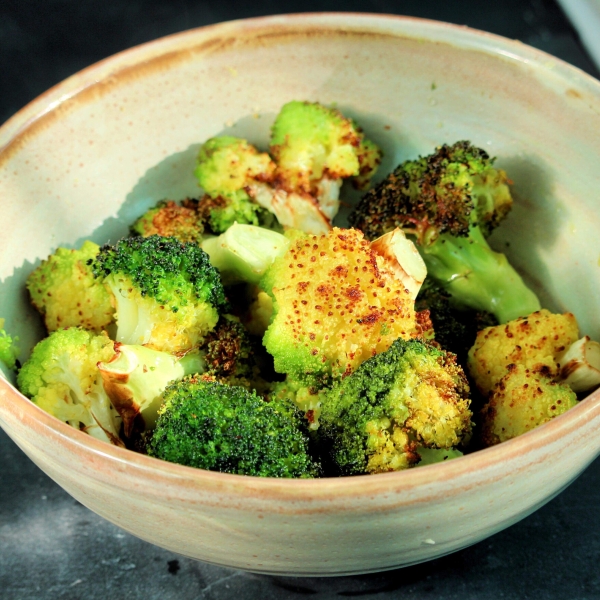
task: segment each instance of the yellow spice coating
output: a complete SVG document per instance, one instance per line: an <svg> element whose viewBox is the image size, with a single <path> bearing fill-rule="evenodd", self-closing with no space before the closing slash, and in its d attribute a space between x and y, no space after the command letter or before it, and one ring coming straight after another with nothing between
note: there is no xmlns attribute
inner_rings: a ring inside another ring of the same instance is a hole
<svg viewBox="0 0 600 600"><path fill-rule="evenodd" d="M572 313L554 314L544 308L526 317L522 317L501 325L487 328L479 332L474 345L469 352L468 363L469 371L481 393L487 396L498 381L506 374L509 365L516 364L531 369L541 365L547 368L546 373L550 376L555 376L558 371L557 361L563 352L578 339L578 324Z"/></svg>
<svg viewBox="0 0 600 600"><path fill-rule="evenodd" d="M31 273L27 281L27 287L31 296L32 303L43 316L48 333L66 327L79 327L99 333L112 322L114 314L109 295L100 281L94 278L91 268L87 264L87 260L95 257L99 248L96 244L86 240L79 251L60 247Z"/></svg>
<svg viewBox="0 0 600 600"><path fill-rule="evenodd" d="M418 463L420 457L416 452L417 444L403 428L391 424L388 418L377 422L373 421L367 424L367 431L369 435L367 445L369 456L367 463L366 472L372 474L403 470L408 468Z"/></svg>
<svg viewBox="0 0 600 600"><path fill-rule="evenodd" d="M275 299L275 317L266 333L265 345L275 358L275 367L281 372L314 372L325 371L335 375L351 372L366 359L385 350L399 337L407 340L415 333L416 325L413 300L392 271L386 267L385 260L372 251L369 243L358 230L336 228L324 235L302 236L292 242L288 251L277 264L269 276L273 284L272 292Z"/></svg>
<svg viewBox="0 0 600 600"><path fill-rule="evenodd" d="M558 384L545 375L545 369L529 369L522 365L511 365L506 374L495 387L488 402L481 411L481 437L485 446L491 446L511 439L527 432L557 416L574 406L577 402L576 394L567 386Z"/></svg>

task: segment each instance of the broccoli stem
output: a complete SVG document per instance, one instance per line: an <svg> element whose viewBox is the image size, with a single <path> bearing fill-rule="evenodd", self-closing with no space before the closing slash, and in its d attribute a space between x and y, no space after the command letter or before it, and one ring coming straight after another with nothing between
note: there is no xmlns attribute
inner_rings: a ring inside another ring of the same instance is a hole
<svg viewBox="0 0 600 600"><path fill-rule="evenodd" d="M108 362L99 362L98 366L103 380L103 386L113 405L123 419L125 436L130 437L135 428L140 415L143 420L139 425L148 430L154 428L162 400L161 395L169 382L181 379L187 375L207 370L204 355L197 352L190 352L180 359L173 355L142 346L141 345L117 345L115 358Z"/></svg>
<svg viewBox="0 0 600 600"><path fill-rule="evenodd" d="M285 253L289 245L289 240L281 234L271 230L252 225L235 223L224 233L216 237L205 239L202 243L202 248L209 256L211 264L219 270L223 283L227 285L241 282L258 283L266 271L276 258Z"/></svg>
<svg viewBox="0 0 600 600"><path fill-rule="evenodd" d="M468 237L459 237L446 234L442 235L430 244L418 247L427 266L428 274L446 288L457 303L478 310L491 312L501 324L519 317L528 315L540 309L539 299L525 284L519 275L509 263L505 255L492 250L483 235L479 227L471 225Z"/></svg>
<svg viewBox="0 0 600 600"><path fill-rule="evenodd" d="M179 364L183 371L184 376L205 372L206 367L205 353L201 352L193 351L188 353L179 359Z"/></svg>

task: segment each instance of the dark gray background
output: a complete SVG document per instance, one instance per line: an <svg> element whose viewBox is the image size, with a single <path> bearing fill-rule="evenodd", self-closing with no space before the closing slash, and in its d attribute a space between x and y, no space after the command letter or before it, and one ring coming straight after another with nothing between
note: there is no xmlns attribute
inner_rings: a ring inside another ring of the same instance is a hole
<svg viewBox="0 0 600 600"><path fill-rule="evenodd" d="M550 600L600 599L600 461L596 461L569 489L524 521L468 549L426 564L380 574L332 579L298 579L255 575L195 562L143 542L101 519L74 500L35 467L4 433L0 431L0 597L4 599L138 599L149 600L219 598L257 599L362 597L366 599L481 600L517 599ZM494 3L467 1L315 0L290 0L280 3L258 0L241 3L225 0L210 3L190 0L3 0L0 4L0 123L43 91L81 68L123 49L177 31L230 19L286 12L327 11L353 11L404 14L464 24L520 40L566 60L598 77L598 72L582 48L576 34L553 0L506 0Z"/></svg>

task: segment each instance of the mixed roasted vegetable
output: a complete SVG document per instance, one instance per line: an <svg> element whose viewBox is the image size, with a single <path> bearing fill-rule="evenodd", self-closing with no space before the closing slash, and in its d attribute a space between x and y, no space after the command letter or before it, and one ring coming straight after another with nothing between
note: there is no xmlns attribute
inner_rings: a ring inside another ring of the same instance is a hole
<svg viewBox="0 0 600 600"><path fill-rule="evenodd" d="M195 174L204 194L197 199L163 200L132 224L130 237L100 247L88 240L78 249L59 248L30 274L27 283L33 306L42 314L48 333L20 367L15 342L0 326L0 361L5 371L15 371L19 390L48 413L97 438L169 461L210 470L269 477L316 477L388 472L441 461L513 438L574 407L580 395L600 385L600 344L580 335L574 315L546 311L503 254L492 250L486 239L510 211L512 200L508 177L484 151L464 141L438 147L431 155L406 161L365 194L349 215L350 228L334 227L343 180L350 179L358 189L368 189L382 154L355 123L337 110L310 102L289 102L274 121L268 152L261 152L246 140L225 136L206 140L199 153Z"/></svg>

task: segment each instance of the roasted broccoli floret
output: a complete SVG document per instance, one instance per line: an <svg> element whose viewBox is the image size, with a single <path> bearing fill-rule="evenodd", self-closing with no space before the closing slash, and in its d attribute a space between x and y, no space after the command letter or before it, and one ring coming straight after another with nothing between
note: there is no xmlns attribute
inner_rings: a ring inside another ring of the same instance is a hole
<svg viewBox="0 0 600 600"><path fill-rule="evenodd" d="M293 101L283 106L272 127L270 150L277 166L275 172L272 190L257 188L255 195L256 200L275 214L282 225L309 233L320 234L327 232L339 209L339 195L343 179L353 178L356 187L366 187L380 162L381 152L374 144L366 140L359 128L336 109L326 107L318 103Z"/></svg>
<svg viewBox="0 0 600 600"><path fill-rule="evenodd" d="M536 368L528 368L522 364L509 364L506 373L494 387L487 403L481 411L481 440L484 446L495 445L525 433L563 413L577 404L577 395L566 385L558 383L548 375L549 369L543 366Z"/></svg>
<svg viewBox="0 0 600 600"><path fill-rule="evenodd" d="M339 193L343 179L352 177L357 186L365 188L380 162L381 152L374 144L366 140L358 127L338 111L316 103L293 101L284 106L273 124L270 148L273 159L267 153L261 153L245 140L227 136L212 138L205 143L200 152L196 176L208 195L201 200L200 207L206 207L210 214L209 224L215 233L222 233L235 222L274 228L273 214L281 226L318 234L328 231L339 207Z"/></svg>
<svg viewBox="0 0 600 600"><path fill-rule="evenodd" d="M0 317L0 372L12 379L19 365L18 360L19 349L16 345L18 338L12 336L7 333L4 328L4 319Z"/></svg>
<svg viewBox="0 0 600 600"><path fill-rule="evenodd" d="M459 309L453 305L451 295L432 279L426 279L420 290L415 306L417 311L428 311L432 326L434 339L444 349L456 354L460 365L466 368L467 355L474 343L478 332L484 328L497 325L497 321L491 313L466 309Z"/></svg>
<svg viewBox="0 0 600 600"><path fill-rule="evenodd" d="M78 328L68 328L55 331L35 346L30 357L18 373L17 384L22 393L32 399L38 406L59 419L100 439L121 446L120 431L122 425L125 438L153 428L161 402L161 394L169 382L180 379L189 374L205 370L206 364L200 353L190 353L181 358L140 346L128 346L110 340L106 334L97 334Z"/></svg>
<svg viewBox="0 0 600 600"><path fill-rule="evenodd" d="M463 371L457 364L453 355L421 341L398 339L385 351L367 360L352 373L338 382L323 396L318 434L324 454L323 461L337 476L402 470L417 464L420 460L419 447L439 449L451 449L469 438L472 426L468 384Z"/></svg>
<svg viewBox="0 0 600 600"><path fill-rule="evenodd" d="M396 227L401 228L414 239L427 265L428 274L450 292L455 302L474 309L492 313L500 323L532 313L540 308L539 301L508 262L506 256L491 249L485 237L507 213L512 203L506 174L493 166L493 161L486 152L462 140L451 146L443 145L432 155L403 163L381 183L364 196L349 218L350 224L362 230L368 239L373 239Z"/></svg>
<svg viewBox="0 0 600 600"><path fill-rule="evenodd" d="M147 237L154 235L159 235L165 237L173 237L184 243L190 242L197 243L202 242L205 225L205 216L200 212L198 199L186 199L179 204L173 201L161 201L138 219L131 227L132 235Z"/></svg>
<svg viewBox="0 0 600 600"><path fill-rule="evenodd" d="M327 392L332 383L331 378L323 379L304 377L297 379L291 376L287 376L284 381L272 383L269 397L281 400L285 399L292 401L303 414L307 422L309 430L317 430L319 426L319 419L323 397Z"/></svg>
<svg viewBox="0 0 600 600"><path fill-rule="evenodd" d="M154 349L175 353L181 353L198 346L217 323L219 315L227 306L224 290L217 270L211 265L207 254L197 244L183 244L175 239L158 236L142 237L123 238L114 246L106 245L101 248L92 266L94 274L101 279L110 291L116 307L117 341L128 344L145 345Z"/></svg>
<svg viewBox="0 0 600 600"><path fill-rule="evenodd" d="M254 391L261 395L266 395L270 388L270 384L263 376L261 372L261 360L265 354L259 340L252 338L238 318L232 315L223 315L214 330L208 334L203 344L200 348L200 352L206 364L205 373L220 382L230 385L238 385Z"/></svg>
<svg viewBox="0 0 600 600"><path fill-rule="evenodd" d="M353 177L358 185L365 188L381 161L381 152L373 143L365 139L362 132L353 121L343 116L339 110L310 102L292 101L283 106L272 127L270 151L277 165L275 174L276 184L289 192L306 193L318 198L322 209L331 220L337 211L338 205L337 195L343 179Z"/></svg>
<svg viewBox="0 0 600 600"><path fill-rule="evenodd" d="M516 319L504 325L486 328L478 333L474 345L469 351L468 362L469 372L481 394L486 397L507 372L509 365L516 364L532 370L544 366L548 376L556 378L559 374L559 362L562 355L578 338L578 325L573 313L555 314L543 309L530 315Z"/></svg>
<svg viewBox="0 0 600 600"><path fill-rule="evenodd" d="M79 326L99 333L113 321L114 310L111 304L110 295L101 282L94 277L89 261L95 258L100 247L91 241L85 241L79 250L68 249L60 247L30 274L26 283L33 305L42 314L48 333L60 328Z"/></svg>
<svg viewBox="0 0 600 600"><path fill-rule="evenodd" d="M212 231L218 234L225 232L234 222L245 224L273 226L273 218L269 211L257 204L247 191L252 185L268 183L272 180L275 168L273 161L267 153L261 153L245 140L229 136L222 136L208 139L200 149L195 175L206 194L200 201L199 209Z"/></svg>
<svg viewBox="0 0 600 600"><path fill-rule="evenodd" d="M105 334L97 334L78 328L69 328L55 331L35 346L29 359L24 363L17 376L17 385L21 392L41 408L61 420L99 439L118 445L123 445L118 435L122 420L105 392L97 363L102 361L109 362L115 354L113 343Z"/></svg>
<svg viewBox="0 0 600 600"><path fill-rule="evenodd" d="M305 376L340 376L353 370L366 359L388 348L397 337L408 338L416 331L414 299L394 273L387 260L372 250L368 241L356 230L334 228L329 234L319 236L292 232L289 250L282 256L277 258L266 274L261 284L274 300L274 317L262 340L266 348L274 358L275 370L297 378Z"/></svg>
<svg viewBox="0 0 600 600"><path fill-rule="evenodd" d="M157 425L147 447L148 454L167 461L209 470L264 477L292 477L309 478L319 475L319 467L309 453L309 441L303 426L302 418L290 402L266 401L243 387L220 384L209 377L189 377L168 387L164 394L164 399Z"/></svg>

